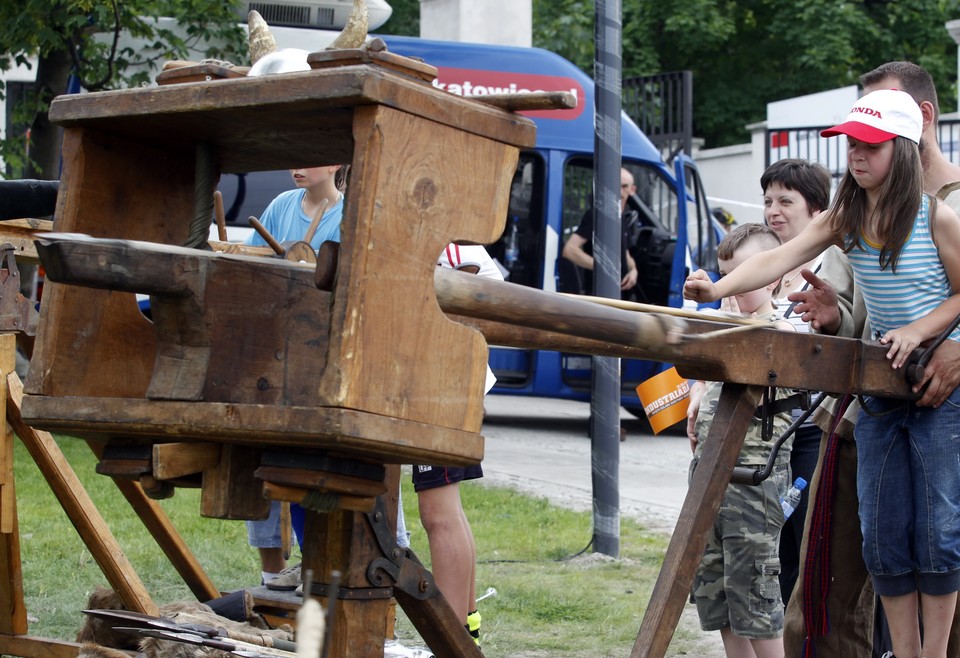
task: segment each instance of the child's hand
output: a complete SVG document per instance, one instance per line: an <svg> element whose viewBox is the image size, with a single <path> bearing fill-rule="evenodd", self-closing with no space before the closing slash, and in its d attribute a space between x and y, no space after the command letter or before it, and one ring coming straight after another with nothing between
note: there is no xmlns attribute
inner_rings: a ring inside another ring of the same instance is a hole
<svg viewBox="0 0 960 658"><path fill-rule="evenodd" d="M734 315L743 315L740 309L736 296L728 296L730 297L725 297L721 300L720 311Z"/></svg>
<svg viewBox="0 0 960 658"><path fill-rule="evenodd" d="M909 325L898 329L889 331L880 339L880 343L885 345L889 344L890 348L885 357L893 360L892 367L895 369L899 368L906 364L908 358L915 348L919 346L924 337L919 332L913 331Z"/></svg>
<svg viewBox="0 0 960 658"><path fill-rule="evenodd" d="M687 277L683 290L683 294L684 298L700 302L711 302L716 300L715 284L711 281L707 273L702 270L698 270Z"/></svg>

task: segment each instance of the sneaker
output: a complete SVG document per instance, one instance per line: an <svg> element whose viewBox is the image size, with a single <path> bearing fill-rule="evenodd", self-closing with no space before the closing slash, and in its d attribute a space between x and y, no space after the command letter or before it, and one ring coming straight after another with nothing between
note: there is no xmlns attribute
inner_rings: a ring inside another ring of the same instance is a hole
<svg viewBox="0 0 960 658"><path fill-rule="evenodd" d="M417 648L405 647L397 640L387 640L384 645L384 658L434 658L434 654L425 648Z"/></svg>
<svg viewBox="0 0 960 658"><path fill-rule="evenodd" d="M294 591L301 582L301 564L299 563L285 569L275 578L265 584L268 589L280 591Z"/></svg>

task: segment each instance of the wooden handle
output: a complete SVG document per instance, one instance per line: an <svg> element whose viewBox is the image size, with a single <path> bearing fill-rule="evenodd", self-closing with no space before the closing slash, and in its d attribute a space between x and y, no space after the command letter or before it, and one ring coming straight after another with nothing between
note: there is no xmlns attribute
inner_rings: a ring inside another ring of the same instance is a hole
<svg viewBox="0 0 960 658"><path fill-rule="evenodd" d="M313 219L306 232L303 241L310 244L317 230L325 212L329 204L329 199L324 198L314 215Z"/></svg>
<svg viewBox="0 0 960 658"><path fill-rule="evenodd" d="M218 189L214 194L214 208L215 218L218 230L218 236L220 241L225 242L228 240L226 228L222 194Z"/></svg>
<svg viewBox="0 0 960 658"><path fill-rule="evenodd" d="M248 220L249 223L274 251L278 255L283 256L285 253L285 249L269 232L256 217L251 216Z"/></svg>
<svg viewBox="0 0 960 658"><path fill-rule="evenodd" d="M577 107L577 100L572 93L563 91L555 92L537 92L506 94L493 94L482 96L473 96L471 99L509 111L553 110L573 109Z"/></svg>
<svg viewBox="0 0 960 658"><path fill-rule="evenodd" d="M684 321L660 315L630 312L523 286L493 280L444 268L435 268L434 282L438 301L444 312L556 332L654 350L665 350L667 346L679 343L685 326Z"/></svg>

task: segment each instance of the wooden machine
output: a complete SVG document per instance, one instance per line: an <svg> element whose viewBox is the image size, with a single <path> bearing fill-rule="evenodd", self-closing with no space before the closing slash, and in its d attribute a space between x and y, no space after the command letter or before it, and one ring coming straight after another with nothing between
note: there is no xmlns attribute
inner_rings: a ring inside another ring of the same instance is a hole
<svg viewBox="0 0 960 658"><path fill-rule="evenodd" d="M63 170L53 230L37 241L48 279L21 415L26 426L87 438L100 457L98 471L114 477L198 598L216 597L216 590L144 495L167 496L172 486L200 486L202 515L234 519L264 517L270 496L305 502L309 512L303 562L318 582L313 591L324 603L331 572L341 572L330 656L382 656L389 597L394 596L438 657L481 655L422 567L394 544L398 465L402 463L471 464L483 458L481 429L486 342L672 360L685 375L728 381L706 455L696 475L632 655L664 656L703 545L762 386L777 385L832 391L864 390L907 397L909 389L887 365L882 350L856 341L756 330L729 333L726 324L696 320L679 323L456 273L435 272L435 258L449 241L491 243L501 234L519 148L534 145L533 123L501 108L437 91L426 80L423 66L338 54L336 66L315 52L312 71L255 78L241 77L57 98L50 118L64 127ZM339 164L352 164L338 264L331 279L321 266L203 250L217 174ZM111 583L132 610L151 611L149 596L126 566L94 553ZM24 624L0 626L0 653L70 656L70 648L23 643ZM134 293L150 295L152 320L140 313Z"/></svg>

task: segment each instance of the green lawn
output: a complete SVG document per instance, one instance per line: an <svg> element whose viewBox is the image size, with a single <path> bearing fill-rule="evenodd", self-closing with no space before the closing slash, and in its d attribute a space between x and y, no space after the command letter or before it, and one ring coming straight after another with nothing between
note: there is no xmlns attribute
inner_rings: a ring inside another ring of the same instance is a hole
<svg viewBox="0 0 960 658"><path fill-rule="evenodd" d="M625 518L621 524L621 557L615 560L584 552L592 534L590 514L554 507L545 500L522 495L511 490L466 483L461 491L478 546L478 594L493 586L499 594L481 602L483 645L485 656L629 656L668 540ZM14 451L25 591L31 635L72 640L83 622L82 612L90 590L107 583L19 440ZM95 459L83 441L61 438L59 444L138 573L158 604L192 597L109 478L94 474ZM260 579L256 552L248 546L243 522L205 519L199 516L199 490L179 489L173 498L160 502L218 587L227 590L253 585ZM414 550L429 567L429 555L408 473L402 476L404 508ZM698 633L680 630L671 647L671 655L684 655L696 644ZM417 644L419 639L407 618L399 614L397 629L404 643Z"/></svg>

